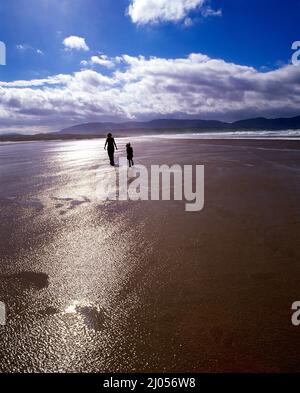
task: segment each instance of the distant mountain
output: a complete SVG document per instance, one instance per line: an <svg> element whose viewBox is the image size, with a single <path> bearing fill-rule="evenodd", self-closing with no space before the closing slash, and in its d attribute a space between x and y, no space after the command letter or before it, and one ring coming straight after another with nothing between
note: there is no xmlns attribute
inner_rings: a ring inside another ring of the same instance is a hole
<svg viewBox="0 0 300 393"><path fill-rule="evenodd" d="M16 137L20 135L19 133L12 132L10 133L1 133L0 136L3 137Z"/></svg>
<svg viewBox="0 0 300 393"><path fill-rule="evenodd" d="M300 116L290 118L280 118L274 119L260 118L256 118L237 121L232 123L228 123L214 120L204 120L158 119L146 122L133 122L115 123L111 122L95 123L89 123L77 125L65 129L53 134L74 135L93 135L102 134L111 131L116 131L120 132L125 131L137 133L143 130L151 130L159 132L159 130L188 130L203 131L212 130L216 131L237 130L271 130L294 129L300 129Z"/></svg>
<svg viewBox="0 0 300 393"><path fill-rule="evenodd" d="M60 131L33 135L13 133L8 133L0 134L0 142L7 141L47 140L65 139L63 140L77 139L96 138L105 136L107 132L112 131L118 136L132 135L130 134L141 135L147 133L156 134L171 133L175 130L182 133L199 132L199 133L209 131L213 132L232 131L262 131L260 130L273 131L290 129L293 130L300 129L300 116L296 116L298 117L269 119L261 117L237 121L232 123L220 122L222 121L208 120L158 119L146 122L133 122L115 123L111 122L79 124L72 127L66 128Z"/></svg>
<svg viewBox="0 0 300 393"><path fill-rule="evenodd" d="M77 125L64 129L58 132L60 134L74 134L94 134L101 133L109 131L116 131L129 130L131 131L161 129L187 129L191 128L196 129L220 129L227 125L226 124L218 121L196 120L160 119L144 122L134 122L114 123L110 122L98 123L89 123Z"/></svg>
<svg viewBox="0 0 300 393"><path fill-rule="evenodd" d="M278 118L274 119L260 118L256 118L238 121L232 124L235 128L239 129L264 130L271 130L294 129L300 129L300 116L290 118Z"/></svg>

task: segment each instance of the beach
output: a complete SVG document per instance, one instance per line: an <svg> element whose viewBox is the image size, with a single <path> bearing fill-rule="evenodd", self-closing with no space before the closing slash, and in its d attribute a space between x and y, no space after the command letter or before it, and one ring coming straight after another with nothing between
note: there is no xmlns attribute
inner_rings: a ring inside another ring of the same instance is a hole
<svg viewBox="0 0 300 393"><path fill-rule="evenodd" d="M235 140L158 137L131 137L136 163L149 167L153 164L205 165L205 207L199 212L185 212L185 201L96 201L94 197L98 179L111 172L103 140L29 142L0 144L0 300L7 306L7 325L0 327L0 372L287 372L300 371L300 329L291 324L292 303L300 299L300 212L299 208L300 178L299 140ZM128 139L119 138L116 159L123 154Z"/></svg>

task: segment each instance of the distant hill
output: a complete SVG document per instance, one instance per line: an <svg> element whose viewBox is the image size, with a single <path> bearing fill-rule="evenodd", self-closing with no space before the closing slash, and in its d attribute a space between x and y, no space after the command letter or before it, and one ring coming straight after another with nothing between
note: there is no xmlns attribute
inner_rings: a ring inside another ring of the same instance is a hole
<svg viewBox="0 0 300 393"><path fill-rule="evenodd" d="M129 131L149 130L172 129L219 129L225 128L227 124L219 121L195 120L167 119L159 119L146 122L133 122L115 123L111 122L97 123L89 123L77 125L64 129L58 132L60 134L65 134L63 135L72 134L91 134L102 133L108 131L120 131L124 130Z"/></svg>
<svg viewBox="0 0 300 393"><path fill-rule="evenodd" d="M290 118L278 118L274 119L260 118L256 118L238 121L232 124L236 129L249 129L254 130L252 129L263 130L271 130L294 129L300 129L300 116Z"/></svg>
<svg viewBox="0 0 300 393"><path fill-rule="evenodd" d="M294 130L300 130L300 116L296 116L298 117L269 119L261 117L237 121L232 123L210 120L158 119L146 122L133 122L115 123L111 122L79 124L62 130L57 132L51 132L31 135L14 133L8 133L0 134L0 142L13 141L29 141L52 140L60 139L65 140L95 138L104 137L108 131L113 131L117 137L133 135L154 134L165 134L177 132L184 133L189 133L191 132L198 133L210 131L212 132L237 131L259 131L263 130L270 131L276 131L289 129Z"/></svg>
<svg viewBox="0 0 300 393"><path fill-rule="evenodd" d="M157 133L160 130L190 130L203 131L212 130L216 131L237 130L271 130L294 129L300 129L300 116L290 118L279 118L273 119L261 118L257 118L242 120L230 123L212 120L193 120L171 119L159 119L146 122L133 122L115 123L111 122L79 124L62 130L55 134L72 135L91 135L102 134L109 131L116 131L120 132L125 131L135 133L139 132L142 130L155 130Z"/></svg>
<svg viewBox="0 0 300 393"><path fill-rule="evenodd" d="M20 135L21 134L14 132L10 132L12 133L4 133L0 134L1 137L16 137Z"/></svg>

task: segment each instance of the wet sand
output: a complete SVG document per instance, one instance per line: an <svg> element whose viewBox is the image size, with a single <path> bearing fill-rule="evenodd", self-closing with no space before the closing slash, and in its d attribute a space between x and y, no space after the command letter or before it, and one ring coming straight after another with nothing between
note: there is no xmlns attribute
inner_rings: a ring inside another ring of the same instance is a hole
<svg viewBox="0 0 300 393"><path fill-rule="evenodd" d="M300 230L300 142L293 141L212 141L147 138L131 138L137 162L148 166L152 164L205 164L205 208L197 213L184 212L185 201L158 202L154 201L96 203L92 197L97 179L109 170L102 140L9 144L0 146L0 301L6 302L8 313L7 325L0 328L0 371L5 372L119 372L175 371L182 372L273 372L300 371L300 329L291 325L291 304L300 299ZM127 140L119 140L121 154Z"/></svg>

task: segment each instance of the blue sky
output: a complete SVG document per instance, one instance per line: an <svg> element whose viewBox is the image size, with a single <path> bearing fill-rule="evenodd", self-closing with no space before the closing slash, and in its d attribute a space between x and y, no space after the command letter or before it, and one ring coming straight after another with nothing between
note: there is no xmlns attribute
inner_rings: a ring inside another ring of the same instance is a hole
<svg viewBox="0 0 300 393"><path fill-rule="evenodd" d="M149 0L0 0L0 40L5 43L7 50L7 66L0 66L0 79L3 83L0 92L0 118L4 128L38 126L51 129L81 121L102 120L149 119L155 117L186 117L221 118L227 120L263 114L267 116L294 115L297 107L294 96L273 106L267 105L264 112L260 106L268 97L257 97L256 104L252 99L251 89L261 94L261 85L268 75L270 87L274 89L274 77L281 84L285 82L287 72L299 83L298 70L289 70L292 53L291 46L294 41L300 40L299 18L300 4L299 0L289 0L287 5L278 0L190 0L156 0L157 10ZM153 93L153 88L162 77L166 78L165 91L155 91L153 96L166 106L162 111L154 103L143 111L135 101L129 99L137 93L137 99L147 87L152 86L147 93ZM70 101L66 102L67 110L57 115L55 107L72 89L80 99L79 89L83 89L81 106L72 113ZM94 92L87 96L88 86L94 79L99 93L99 112L96 105L89 105ZM236 74L242 72L244 91L236 93L236 84L232 87L229 82ZM62 42L70 36L83 39L86 47L69 47ZM74 79L35 84L31 81L54 77L64 75ZM219 99L222 92L228 97L225 110L220 110L221 100L214 106L212 101ZM191 60L190 54L206 55L207 59ZM189 81L182 83L182 77L193 67ZM27 86L16 85L3 82L27 81ZM111 101L105 111L102 106L106 96ZM218 80L218 71L228 78L227 82ZM191 77L198 87L197 91L191 89ZM245 106L234 106L242 97ZM167 74L176 66L176 76ZM144 63L138 62L139 56L145 56ZM246 87L250 77L252 85L250 89ZM152 57L161 60L151 64ZM227 69L219 69L222 61ZM188 111L189 98L193 109ZM232 62L238 69L230 69ZM173 68L171 60L178 61ZM213 60L221 62L215 67ZM179 60L189 59L185 64ZM152 81L154 73L158 80ZM130 57L120 59L123 54ZM223 90L228 84L228 92ZM170 103L174 99L174 108ZM212 79L212 87L208 86Z"/></svg>

